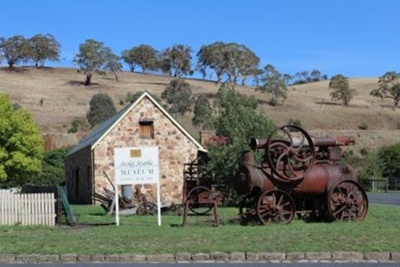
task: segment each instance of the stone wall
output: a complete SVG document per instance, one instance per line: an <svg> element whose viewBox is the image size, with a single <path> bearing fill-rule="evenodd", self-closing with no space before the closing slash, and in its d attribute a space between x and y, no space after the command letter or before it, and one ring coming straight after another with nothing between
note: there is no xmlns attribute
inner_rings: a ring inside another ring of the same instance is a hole
<svg viewBox="0 0 400 267"><path fill-rule="evenodd" d="M196 145L181 131L173 124L171 120L146 97L142 101L135 106L118 124L115 128L111 130L99 144L94 149L94 159L95 165L94 170L95 190L102 193L103 187L112 187L103 173L104 171L114 184L114 147L158 146L159 148L161 199L173 201L176 203L180 203L182 199L183 175L183 165L194 160L197 156L198 151ZM153 121L154 129L154 139L144 139L139 137L139 121ZM156 197L156 189L146 186L154 197Z"/></svg>

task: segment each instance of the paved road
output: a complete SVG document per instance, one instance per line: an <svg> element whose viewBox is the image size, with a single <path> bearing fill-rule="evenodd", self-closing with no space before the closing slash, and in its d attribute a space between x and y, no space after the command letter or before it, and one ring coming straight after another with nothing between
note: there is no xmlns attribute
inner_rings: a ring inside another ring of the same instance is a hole
<svg viewBox="0 0 400 267"><path fill-rule="evenodd" d="M369 193L367 194L368 196L369 203L379 204L392 205L400 206L400 192L398 193Z"/></svg>

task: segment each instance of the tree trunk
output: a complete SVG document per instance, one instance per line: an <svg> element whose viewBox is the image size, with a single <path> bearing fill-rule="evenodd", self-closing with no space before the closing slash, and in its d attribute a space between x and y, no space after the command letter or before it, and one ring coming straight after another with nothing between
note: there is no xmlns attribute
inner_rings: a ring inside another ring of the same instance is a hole
<svg viewBox="0 0 400 267"><path fill-rule="evenodd" d="M114 70L113 72L115 76L116 81L118 81L118 76L116 72Z"/></svg>
<svg viewBox="0 0 400 267"><path fill-rule="evenodd" d="M246 77L244 77L243 76L241 85L244 86L246 85Z"/></svg>
<svg viewBox="0 0 400 267"><path fill-rule="evenodd" d="M89 86L91 83L91 79L92 75L91 74L87 74L86 77L85 86Z"/></svg>

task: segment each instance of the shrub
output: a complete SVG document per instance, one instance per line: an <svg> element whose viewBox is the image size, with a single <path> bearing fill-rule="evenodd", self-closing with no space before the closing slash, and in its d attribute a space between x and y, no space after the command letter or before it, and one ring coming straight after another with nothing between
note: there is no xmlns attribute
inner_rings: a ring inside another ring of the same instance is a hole
<svg viewBox="0 0 400 267"><path fill-rule="evenodd" d="M363 130L364 130L368 129L368 124L364 122L362 122L358 127L358 129Z"/></svg>
<svg viewBox="0 0 400 267"><path fill-rule="evenodd" d="M28 183L35 185L58 185L64 181L65 181L65 176L64 157L68 152L70 148L61 148L45 152L42 162L42 168L41 172L37 175L31 177Z"/></svg>
<svg viewBox="0 0 400 267"><path fill-rule="evenodd" d="M170 105L169 110L170 113L183 116L186 112L190 111L193 102L192 97L192 92L191 87L189 83L182 79L172 79L169 84L161 94L161 98L166 100L169 105Z"/></svg>
<svg viewBox="0 0 400 267"><path fill-rule="evenodd" d="M360 149L360 154L363 156L367 155L369 151L368 152L368 148L364 148L366 147Z"/></svg>
<svg viewBox="0 0 400 267"><path fill-rule="evenodd" d="M400 177L400 143L397 144L383 147L378 150L377 162L382 172L383 177L389 178L396 177Z"/></svg>
<svg viewBox="0 0 400 267"><path fill-rule="evenodd" d="M115 114L116 114L116 109L113 101L109 95L104 93L98 93L93 96L90 102L90 108L86 115L87 119L90 124L92 128L106 120Z"/></svg>
<svg viewBox="0 0 400 267"><path fill-rule="evenodd" d="M71 128L68 129L68 133L76 133L78 131L79 121L76 117L72 122L71 124Z"/></svg>
<svg viewBox="0 0 400 267"><path fill-rule="evenodd" d="M288 125L292 125L300 127L302 127L302 124L300 120L298 119L290 119L287 123Z"/></svg>
<svg viewBox="0 0 400 267"><path fill-rule="evenodd" d="M272 97L268 102L269 105L272 106L276 106L280 103L279 102L276 98Z"/></svg>

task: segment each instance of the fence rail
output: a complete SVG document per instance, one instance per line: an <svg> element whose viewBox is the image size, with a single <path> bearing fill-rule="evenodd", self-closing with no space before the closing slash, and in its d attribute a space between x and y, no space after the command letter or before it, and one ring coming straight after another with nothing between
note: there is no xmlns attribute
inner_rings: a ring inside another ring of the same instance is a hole
<svg viewBox="0 0 400 267"><path fill-rule="evenodd" d="M55 201L54 194L50 193L30 194L16 194L0 190L0 225L12 225L16 224L25 225L48 225L52 226L55 225Z"/></svg>

